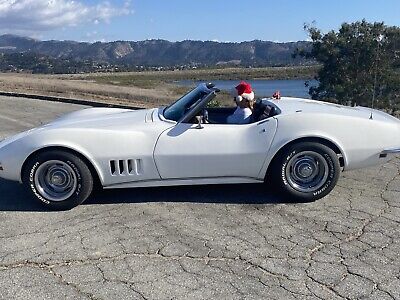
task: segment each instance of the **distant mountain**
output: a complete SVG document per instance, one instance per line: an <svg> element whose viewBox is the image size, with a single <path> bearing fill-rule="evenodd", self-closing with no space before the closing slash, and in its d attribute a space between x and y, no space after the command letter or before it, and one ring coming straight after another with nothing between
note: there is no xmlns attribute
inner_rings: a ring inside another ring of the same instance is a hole
<svg viewBox="0 0 400 300"><path fill-rule="evenodd" d="M297 42L279 43L258 40L238 43L223 43L208 41L193 41L171 42L163 40L149 40L136 42L128 41L119 41L104 43L99 42L93 43L66 41L41 41L29 38L12 35L1 35L0 40L0 53L31 53L45 56L56 59L62 59L80 61L90 61L98 63L106 63L115 65L146 66L166 66L193 65L209 66L222 65L263 66L279 66L308 64L310 62L302 58L292 58L293 52L298 48L309 48L311 43L302 41Z"/></svg>

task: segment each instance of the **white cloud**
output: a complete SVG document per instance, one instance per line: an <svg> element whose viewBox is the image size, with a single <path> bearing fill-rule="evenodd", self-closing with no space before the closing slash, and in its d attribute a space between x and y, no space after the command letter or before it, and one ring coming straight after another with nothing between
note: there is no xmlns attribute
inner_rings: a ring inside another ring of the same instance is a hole
<svg viewBox="0 0 400 300"><path fill-rule="evenodd" d="M107 1L103 1L96 5L91 6L87 5L80 0L0 0L0 31L12 33L35 33L43 31L47 31L59 28L66 27L76 26L80 24L89 22L97 24L101 22L109 22L112 18L124 15L128 15L133 13L130 0L125 1L122 6L116 6Z"/></svg>

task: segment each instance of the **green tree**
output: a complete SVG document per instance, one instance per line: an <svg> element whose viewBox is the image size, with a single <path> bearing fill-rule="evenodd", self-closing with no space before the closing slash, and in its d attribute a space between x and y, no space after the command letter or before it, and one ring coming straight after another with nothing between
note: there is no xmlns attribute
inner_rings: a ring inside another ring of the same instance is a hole
<svg viewBox="0 0 400 300"><path fill-rule="evenodd" d="M319 82L319 86L311 86L309 92L313 99L330 101L342 104L352 103L369 107L375 97L375 106L393 110L400 110L400 27L387 27L384 23L370 23L364 20L356 23L344 23L338 31L333 31L323 34L317 27L305 25L305 29L313 42L310 51L298 50L296 54L304 57L313 59L323 65L315 79Z"/></svg>

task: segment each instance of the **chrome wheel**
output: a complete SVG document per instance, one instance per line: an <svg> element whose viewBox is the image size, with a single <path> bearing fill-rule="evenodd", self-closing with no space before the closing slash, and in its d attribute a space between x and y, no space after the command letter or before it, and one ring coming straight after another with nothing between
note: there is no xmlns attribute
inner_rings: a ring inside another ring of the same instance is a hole
<svg viewBox="0 0 400 300"><path fill-rule="evenodd" d="M64 201L71 197L77 189L78 183L76 172L74 170L70 165L62 161L54 160L44 162L44 163L40 165L35 173L34 178L34 183L40 195L48 200L57 202Z"/></svg>
<svg viewBox="0 0 400 300"><path fill-rule="evenodd" d="M329 167L327 162L325 158L320 154L316 152L312 151L303 151L291 157L286 166L285 173L286 179L289 184L296 190L300 192L307 193L314 192L318 190L323 187L326 182L329 175Z"/></svg>

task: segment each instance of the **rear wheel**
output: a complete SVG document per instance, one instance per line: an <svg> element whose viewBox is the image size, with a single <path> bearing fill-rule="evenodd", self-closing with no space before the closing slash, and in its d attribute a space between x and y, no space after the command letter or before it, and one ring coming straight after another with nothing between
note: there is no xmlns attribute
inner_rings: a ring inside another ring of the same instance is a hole
<svg viewBox="0 0 400 300"><path fill-rule="evenodd" d="M324 197L330 193L336 185L340 175L340 164L336 153L330 148L324 145L316 143L305 142L290 146L281 153L273 162L270 174L272 180L280 191L297 201L314 201Z"/></svg>
<svg viewBox="0 0 400 300"><path fill-rule="evenodd" d="M70 209L82 203L89 197L92 192L94 183L92 175L87 165L77 156L71 153L64 151L55 151L41 152L28 161L24 169L23 178L23 182L34 197L42 204L51 209L58 210L63 210Z"/></svg>

